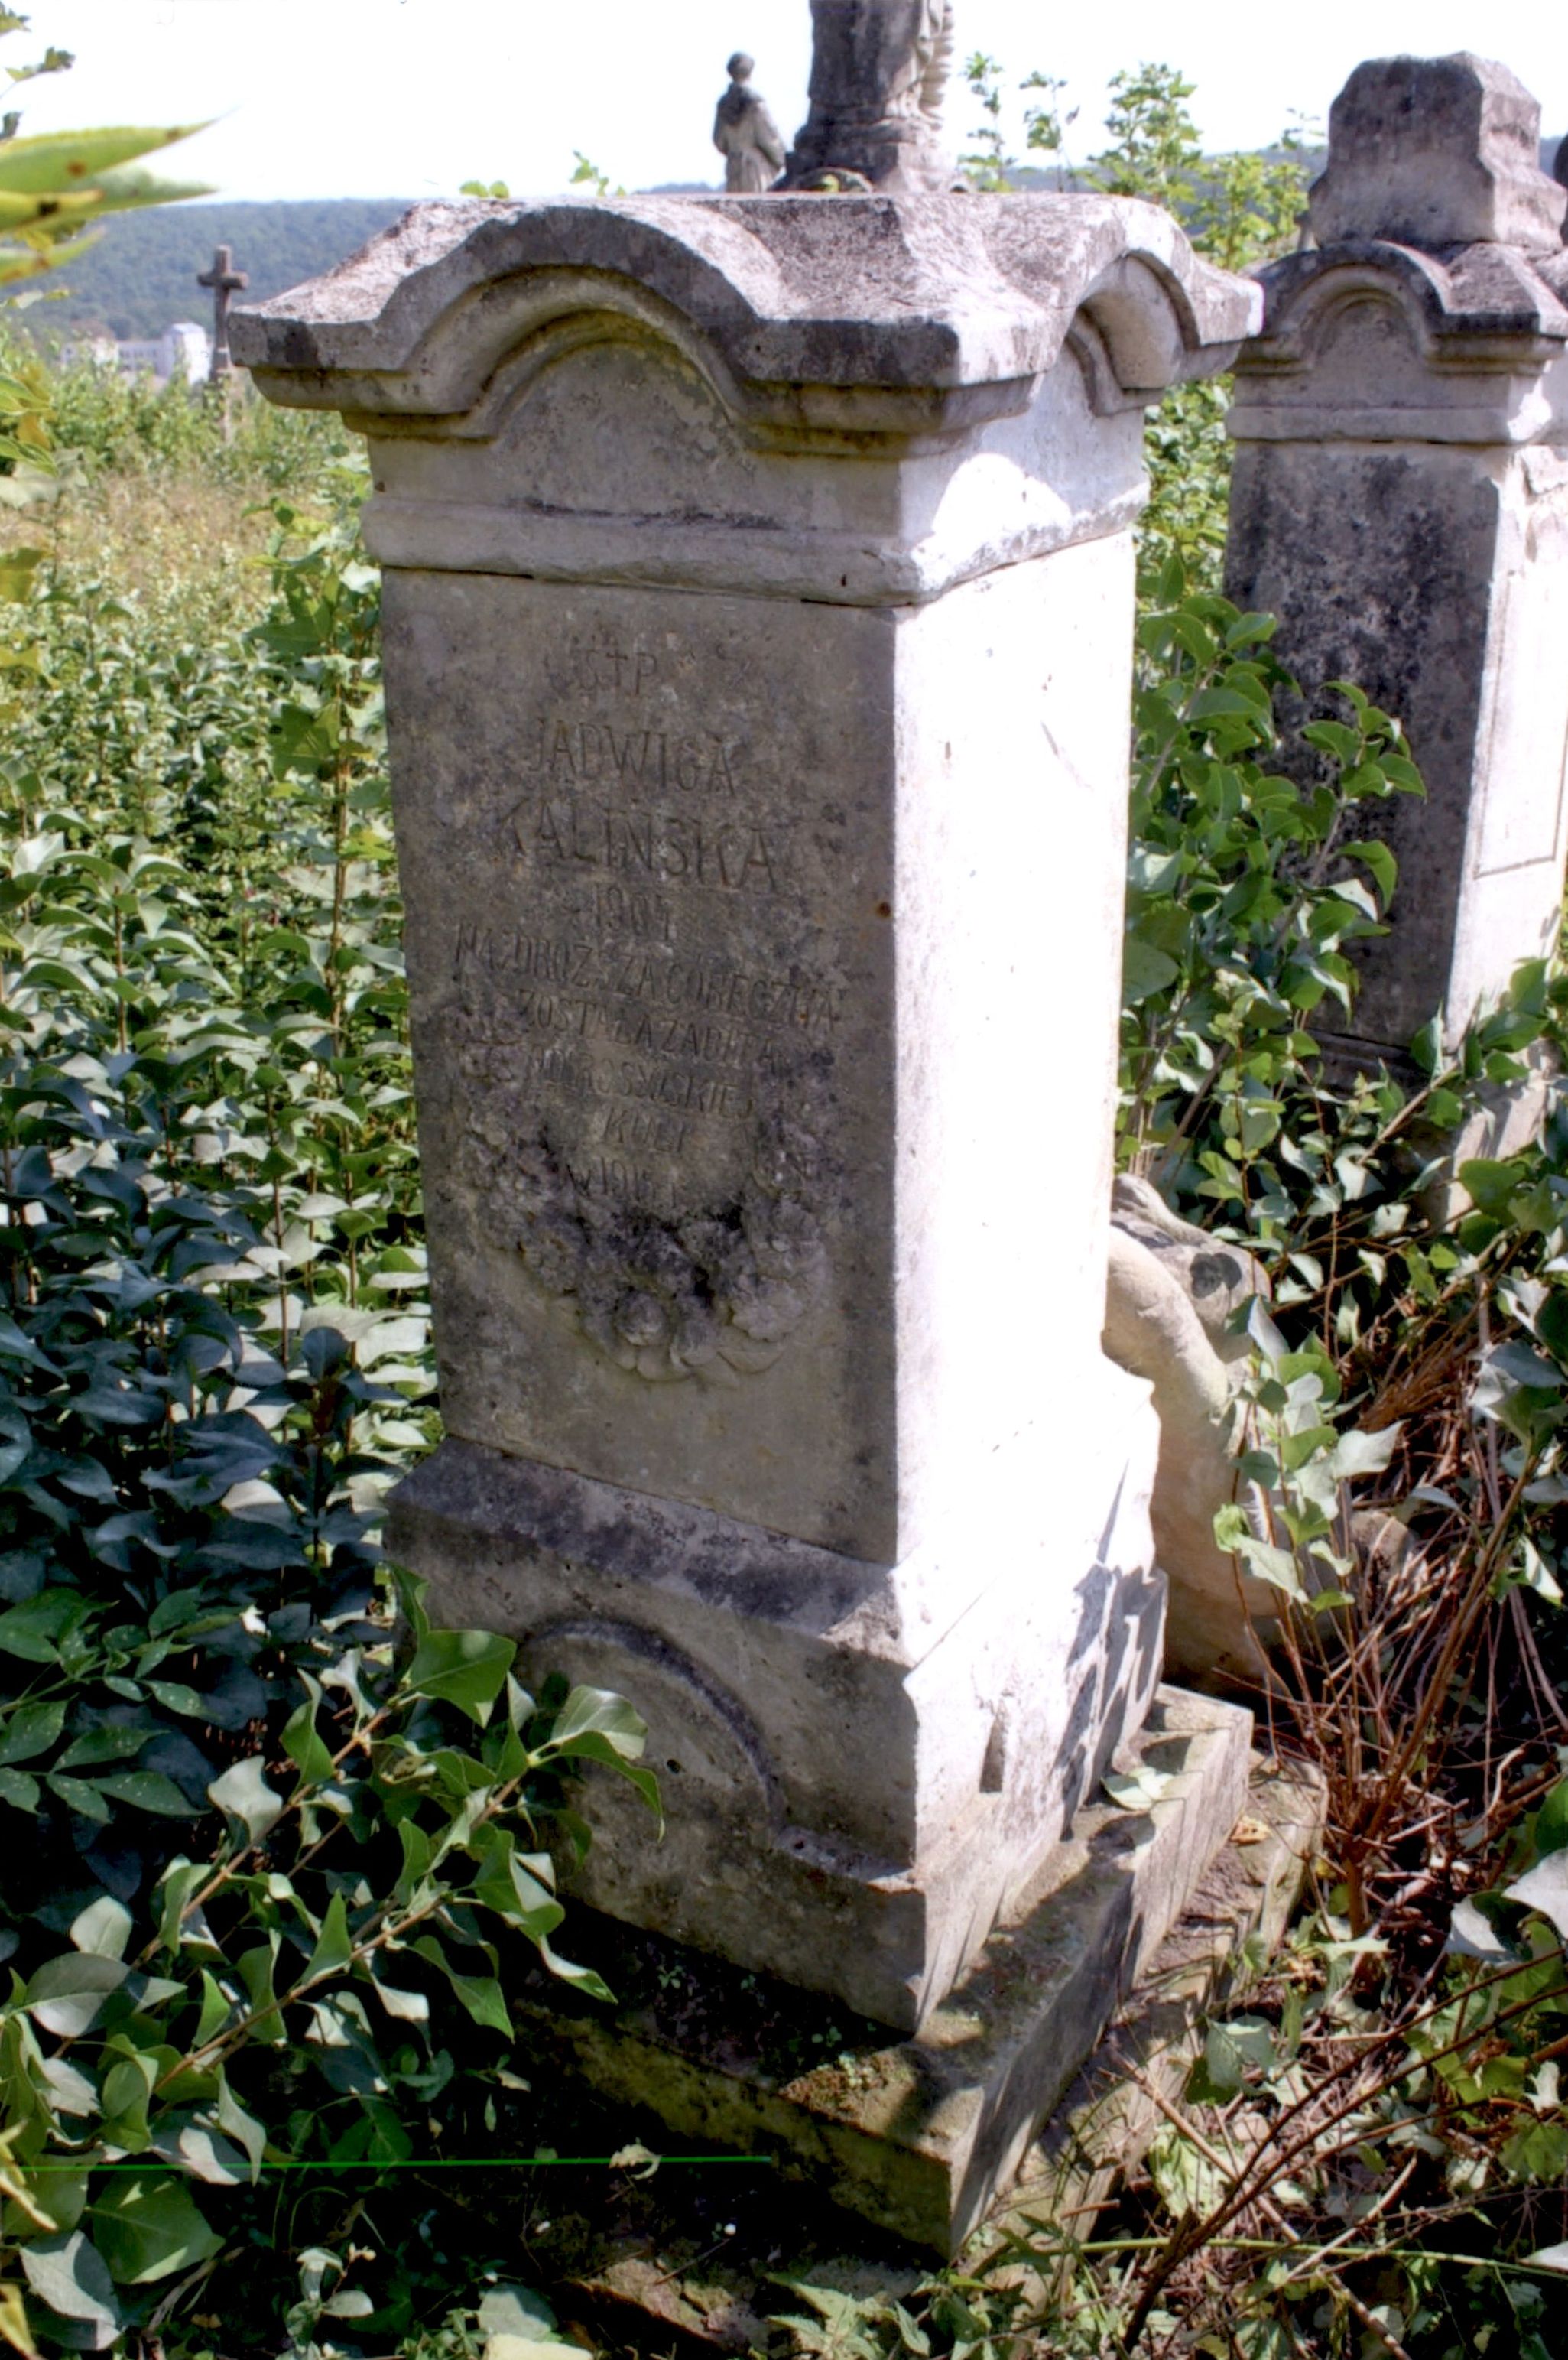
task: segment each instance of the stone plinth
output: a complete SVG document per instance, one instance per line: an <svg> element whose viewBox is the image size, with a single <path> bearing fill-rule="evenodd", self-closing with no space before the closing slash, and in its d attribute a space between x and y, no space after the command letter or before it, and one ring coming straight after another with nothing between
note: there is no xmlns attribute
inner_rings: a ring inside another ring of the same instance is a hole
<svg viewBox="0 0 1568 2360"><path fill-rule="evenodd" d="M613 2011L567 1994L540 1968L507 1993L511 2013L534 2047L622 2105L648 2107L669 2129L709 2147L774 2155L782 2175L902 2238L951 2257L1026 2164L1034 2137L1125 1994L1146 1973L1247 1805L1252 1715L1235 1705L1164 1688L1122 1762L1156 1790L1148 1808L1129 1812L1095 1795L1076 1814L1045 1874L993 1930L961 1979L914 2037L893 2040L867 2023L665 1944L646 1950L580 1918L575 1955L592 1960L618 1990Z"/></svg>
<svg viewBox="0 0 1568 2360"><path fill-rule="evenodd" d="M1226 572L1227 595L1280 618L1276 648L1319 714L1325 683L1351 680L1405 723L1428 799L1362 807L1357 823L1386 834L1400 864L1390 933L1359 950L1363 989L1339 1052L1360 1062L1399 1052L1440 1008L1450 1042L1502 990L1517 960L1550 951L1559 928L1564 853L1563 768L1568 732L1568 462L1561 449L1568 404L1568 260L1555 243L1566 196L1535 164L1540 111L1503 67L1462 58L1380 60L1359 68L1333 110L1329 168L1312 191L1312 221L1323 244L1265 269L1266 323L1241 354L1229 429L1237 440Z"/></svg>
<svg viewBox="0 0 1568 2360"><path fill-rule="evenodd" d="M904 2027L929 2014L1051 1851L1159 1677L1160 1606L1146 1515L1155 1443L1147 1390L1101 1359L1123 877L1133 520L1142 498L1141 408L1171 377L1223 366L1253 320L1253 291L1200 266L1166 216L1109 199L866 198L425 205L331 277L235 319L234 350L274 399L340 407L371 441L367 542L384 565L387 682L442 1410L451 1440L398 1495L392 1542L435 1581L441 1610L516 1633L528 1661L625 1690L645 1712L671 1818L665 1846L604 1803L587 1890L604 1908L828 1991Z"/></svg>

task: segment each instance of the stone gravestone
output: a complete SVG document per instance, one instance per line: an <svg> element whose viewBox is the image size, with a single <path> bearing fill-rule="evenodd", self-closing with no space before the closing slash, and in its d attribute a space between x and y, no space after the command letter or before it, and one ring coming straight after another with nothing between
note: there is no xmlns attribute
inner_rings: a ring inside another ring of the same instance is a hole
<svg viewBox="0 0 1568 2360"><path fill-rule="evenodd" d="M596 1791L584 1898L912 2033L1052 1867L1112 1752L1139 1730L1160 1674L1162 1599L1147 1524L1156 1438L1147 1389L1101 1356L1119 989L1133 580L1144 405L1171 379L1223 366L1255 318L1255 290L1206 268L1158 210L1108 199L866 196L424 204L329 277L235 318L234 349L271 399L337 408L370 439L369 547L384 566L387 683L442 1412L449 1440L398 1491L391 1545L433 1581L443 1614L517 1633L529 1677L552 1668L628 1694L648 1721L669 1833ZM1052 2066L1061 2081L1239 1808L1247 1716L1232 1712L1215 1784L1091 1961L1097 2013ZM973 2213L1044 2103L1029 2079L990 2105L996 2157L941 2202Z"/></svg>
<svg viewBox="0 0 1568 2360"><path fill-rule="evenodd" d="M1229 426L1237 442L1225 584L1238 604L1279 616L1278 651L1318 712L1323 683L1351 679L1405 723L1428 799L1362 809L1394 846L1400 871L1389 934L1359 950L1363 981L1350 1031L1325 1039L1345 1063L1399 1062L1412 1036L1441 1008L1450 1043L1504 989L1516 961L1552 949L1560 924L1564 858L1564 754L1568 738L1568 461L1561 448L1568 410L1568 257L1561 248L1565 191L1538 168L1540 108L1505 66L1466 56L1373 60L1357 68L1331 110L1329 162L1310 200L1316 246L1265 269L1266 324L1242 352ZM1469 1152L1498 1152L1538 1106L1528 1094L1496 1110L1497 1138Z"/></svg>

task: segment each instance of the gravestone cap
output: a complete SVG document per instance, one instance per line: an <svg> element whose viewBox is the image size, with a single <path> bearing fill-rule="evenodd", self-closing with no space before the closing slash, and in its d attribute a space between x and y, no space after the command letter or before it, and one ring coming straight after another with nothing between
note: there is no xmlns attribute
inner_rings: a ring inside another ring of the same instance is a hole
<svg viewBox="0 0 1568 2360"><path fill-rule="evenodd" d="M1559 248L1568 192L1539 168L1540 105L1507 66L1461 51L1437 60L1405 56L1367 60L1356 68L1331 107L1328 165L1309 196L1311 229L1323 246L1357 238L1376 238L1431 251L1479 241L1511 246L1533 255Z"/></svg>

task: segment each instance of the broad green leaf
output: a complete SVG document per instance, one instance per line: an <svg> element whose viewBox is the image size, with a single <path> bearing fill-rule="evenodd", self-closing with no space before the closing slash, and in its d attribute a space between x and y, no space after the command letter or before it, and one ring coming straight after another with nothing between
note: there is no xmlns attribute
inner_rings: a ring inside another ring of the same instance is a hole
<svg viewBox="0 0 1568 2360"><path fill-rule="evenodd" d="M85 1619L90 1612L89 1602L78 1593L57 1589L45 1590L37 1597L0 1613L0 1651L34 1663L51 1664L58 1660L60 1642Z"/></svg>
<svg viewBox="0 0 1568 2360"><path fill-rule="evenodd" d="M36 2240L22 2245L19 2258L29 2286L38 2299L65 2319L84 2322L111 2335L122 2326L123 2316L108 2267L93 2242L80 2230L66 2235Z"/></svg>
<svg viewBox="0 0 1568 2360"><path fill-rule="evenodd" d="M45 2216L46 2233L64 2237L79 2226L85 2210L91 2178L89 2169L65 2168L46 2155L43 2159L52 2167L26 2175L25 2185L28 2202ZM8 2241L36 2237L39 2224L31 2221L19 2206L6 2206L5 2233ZM99 2112L94 2094L86 2106L74 2106L71 2111L78 2120L89 2119Z"/></svg>
<svg viewBox="0 0 1568 2360"><path fill-rule="evenodd" d="M323 2306L324 2314L331 2317L363 2318L372 2314L375 2307L371 2297L361 2289L348 2289L332 2295Z"/></svg>
<svg viewBox="0 0 1568 2360"><path fill-rule="evenodd" d="M1360 859L1371 869L1383 900L1387 903L1397 888L1397 865L1395 857L1387 844L1377 839L1347 841L1337 848L1341 858Z"/></svg>
<svg viewBox="0 0 1568 2360"><path fill-rule="evenodd" d="M234 2005L209 1971L203 1970L201 1975L202 2000L196 2030L191 2041L192 2052L200 2053L220 2032L234 2012Z"/></svg>
<svg viewBox="0 0 1568 2360"><path fill-rule="evenodd" d="M211 2185L236 2186L251 2182L255 2176L246 2157L234 2143L206 2123L187 2123L180 2130L173 2150L193 2177Z"/></svg>
<svg viewBox="0 0 1568 2360"><path fill-rule="evenodd" d="M55 1699L44 1702L24 1703L7 1711L0 1721L0 1764L14 1764L32 1759L56 1743L63 1727L66 1709L64 1699Z"/></svg>
<svg viewBox="0 0 1568 2360"><path fill-rule="evenodd" d="M1519 1162L1500 1162L1485 1159L1472 1159L1460 1164L1458 1175L1460 1184L1480 1210L1501 1217L1506 1215L1512 1198L1521 1185L1523 1175Z"/></svg>
<svg viewBox="0 0 1568 2360"><path fill-rule="evenodd" d="M515 2035L499 1983L492 1977L467 1978L451 1965L440 1942L433 1936L419 1937L410 1947L440 1970L472 2019L485 2028L495 2030L510 2038Z"/></svg>
<svg viewBox="0 0 1568 2360"><path fill-rule="evenodd" d="M1181 972L1177 962L1165 952L1131 933L1125 938L1121 990L1124 1005L1134 1006L1173 983Z"/></svg>
<svg viewBox="0 0 1568 2360"><path fill-rule="evenodd" d="M81 1913L70 1927L70 1939L79 1950L115 1961L123 1960L134 1923L130 1911L115 1897L105 1893Z"/></svg>
<svg viewBox="0 0 1568 2360"><path fill-rule="evenodd" d="M184 1917L193 1896L206 1884L213 1873L209 1863L178 1857L166 1869L159 1884L158 1940L162 1948L173 1953L181 1946Z"/></svg>
<svg viewBox="0 0 1568 2360"><path fill-rule="evenodd" d="M266 1782L264 1757L252 1755L236 1764L210 1784L207 1790L212 1801L244 1825L248 1841L253 1844L260 1842L285 1809L284 1798Z"/></svg>
<svg viewBox="0 0 1568 2360"><path fill-rule="evenodd" d="M48 2030L62 2038L78 2038L100 2022L108 2003L126 1981L131 1969L116 1959L73 1951L49 1961L38 1969L27 1986L23 2005Z"/></svg>
<svg viewBox="0 0 1568 2360"><path fill-rule="evenodd" d="M160 1817L199 1817L201 1806L192 1803L174 1781L159 1771L143 1769L118 1772L98 1782L101 1791L117 1801Z"/></svg>
<svg viewBox="0 0 1568 2360"><path fill-rule="evenodd" d="M72 1772L133 1757L144 1748L153 1732L146 1725L101 1724L75 1739L57 1761L55 1767L58 1771Z"/></svg>
<svg viewBox="0 0 1568 2360"><path fill-rule="evenodd" d="M189 137L202 125L155 129L119 127L75 133L50 134L10 140L0 150L0 190L33 193L66 193L96 182L99 176Z"/></svg>
<svg viewBox="0 0 1568 2360"><path fill-rule="evenodd" d="M1237 1552L1244 1557L1249 1570L1295 1601L1305 1603L1306 1596L1296 1558L1290 1550L1260 1541L1249 1535L1236 1544Z"/></svg>
<svg viewBox="0 0 1568 2360"><path fill-rule="evenodd" d="M318 1786L331 1782L334 1775L332 1755L316 1730L314 1700L309 1698L292 1713L282 1732L283 1748L297 1766L306 1786Z"/></svg>
<svg viewBox="0 0 1568 2360"><path fill-rule="evenodd" d="M1508 1900L1522 1904L1546 1918L1554 1928L1561 1942L1568 1946L1568 1849L1550 1852L1524 1875L1504 1888Z"/></svg>
<svg viewBox="0 0 1568 2360"><path fill-rule="evenodd" d="M426 1994L417 1991L397 1987L387 1983L378 1973L372 1972L372 1984L387 2013L396 2019L419 2023L429 2022L430 2004Z"/></svg>
<svg viewBox="0 0 1568 2360"><path fill-rule="evenodd" d="M1397 1424L1369 1433L1358 1430L1340 1433L1334 1441L1330 1459L1330 1471L1336 1481L1349 1481L1387 1470L1403 1429Z"/></svg>
<svg viewBox="0 0 1568 2360"><path fill-rule="evenodd" d="M542 1935L537 1940L536 1945L543 1963L555 1977L592 1997L607 2005L614 2005L615 1994L596 1971L580 1965L561 1956Z"/></svg>
<svg viewBox="0 0 1568 2360"><path fill-rule="evenodd" d="M93 2236L114 2280L123 2286L152 2283L201 2261L218 2250L221 2241L207 2223L184 2186L170 2175L137 2175L116 2178L91 2208Z"/></svg>
<svg viewBox="0 0 1568 2360"><path fill-rule="evenodd" d="M1236 1554L1254 1537L1251 1526L1244 1511L1237 1503L1228 1503L1215 1512L1212 1523L1216 1546L1225 1553Z"/></svg>
<svg viewBox="0 0 1568 2360"><path fill-rule="evenodd" d="M249 2165L249 2174L253 2184L257 2180L266 2148L267 2136L264 2125L239 2103L220 2069L217 2118L219 2128L244 2151Z"/></svg>
<svg viewBox="0 0 1568 2360"><path fill-rule="evenodd" d="M278 1939L275 1935L267 1942L254 1946L235 1959L234 1968L245 1986L255 2018L249 2037L277 2046L285 2044L287 2037L282 2016L278 2009L274 1978Z"/></svg>
<svg viewBox="0 0 1568 2360"><path fill-rule="evenodd" d="M341 1892L333 1892L321 1923L321 1928L305 1971L306 1981L339 1972L351 1962L354 1946L348 1925L344 1900Z"/></svg>
<svg viewBox="0 0 1568 2360"><path fill-rule="evenodd" d="M405 1693L439 1699L457 1706L480 1726L485 1726L516 1654L516 1643L494 1633L432 1630L421 1640L400 1684Z"/></svg>
<svg viewBox="0 0 1568 2360"><path fill-rule="evenodd" d="M1553 1786L1535 1815L1530 1827L1531 1840L1538 1858L1568 1849L1568 1778L1562 1778Z"/></svg>
<svg viewBox="0 0 1568 2360"><path fill-rule="evenodd" d="M186 202L215 193L212 184L167 180L142 169L120 167L100 171L96 176L97 197L94 209L103 212L120 212Z"/></svg>
<svg viewBox="0 0 1568 2360"><path fill-rule="evenodd" d="M604 1738L624 1759L637 1759L645 1751L648 1727L630 1702L614 1692L580 1685L571 1690L550 1729L550 1743L563 1749L583 1736L591 1734Z"/></svg>

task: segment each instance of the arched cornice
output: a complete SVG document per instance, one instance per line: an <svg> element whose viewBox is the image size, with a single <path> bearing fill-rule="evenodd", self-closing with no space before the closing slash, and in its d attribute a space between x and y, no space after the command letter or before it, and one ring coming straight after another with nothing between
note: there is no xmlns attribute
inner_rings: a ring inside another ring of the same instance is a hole
<svg viewBox="0 0 1568 2360"><path fill-rule="evenodd" d="M764 439L939 435L1022 407L1071 338L1097 355L1099 397L1114 408L1150 398L1175 377L1214 370L1256 322L1259 299L1247 284L1203 264L1170 216L1135 201L1086 197L959 196L677 199L421 205L327 277L234 318L233 350L276 399L343 410L384 430L485 433L498 388L571 336L657 336L700 373L744 432Z"/></svg>

